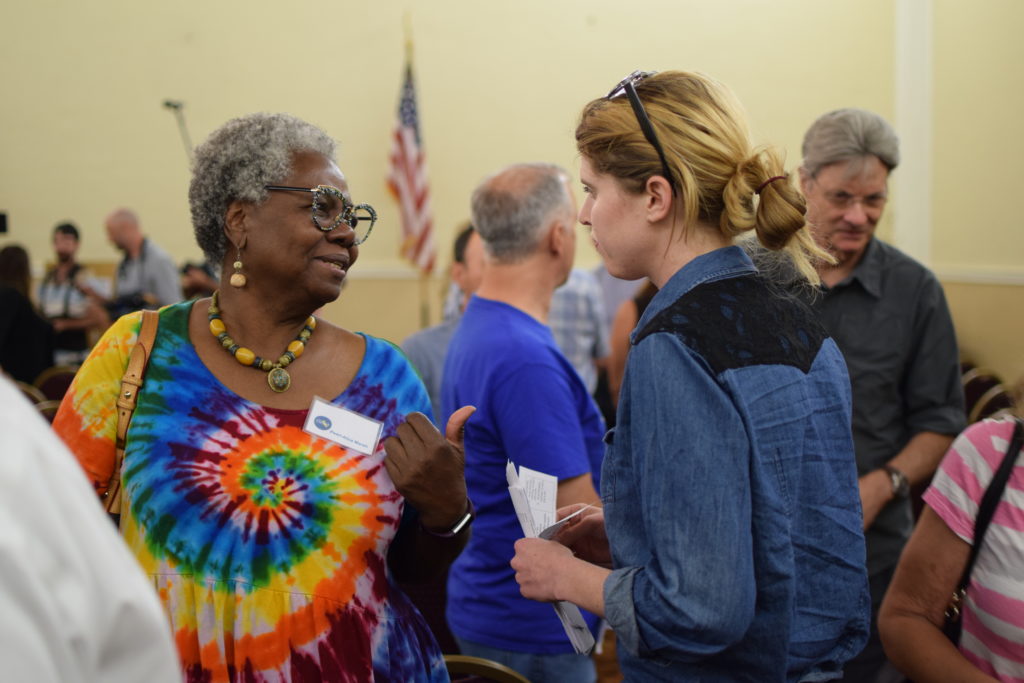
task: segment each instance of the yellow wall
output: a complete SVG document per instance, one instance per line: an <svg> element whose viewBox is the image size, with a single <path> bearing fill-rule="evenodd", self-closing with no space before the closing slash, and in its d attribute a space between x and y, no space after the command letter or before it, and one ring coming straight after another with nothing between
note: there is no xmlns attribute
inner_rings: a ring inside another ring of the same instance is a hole
<svg viewBox="0 0 1024 683"><path fill-rule="evenodd" d="M944 287L957 330L958 341L962 357L975 365L995 371L1006 385L1024 377L1024 355L1021 343L1023 330L1020 322L1022 306L1022 287L981 284L970 284L946 282Z"/></svg>
<svg viewBox="0 0 1024 683"><path fill-rule="evenodd" d="M419 326L420 285L409 267L397 259L397 209L383 186L403 58L403 19L408 15L415 37L415 64L442 266L446 264L453 228L467 217L467 195L482 176L509 162L544 159L575 168L572 131L580 107L634 68L689 68L709 72L732 86L748 109L757 141L781 144L796 165L803 129L823 111L842 106L862 106L894 118L894 0L634 0L522 0L512 3L493 0L308 0L288 4L263 0L185 0L161 4L116 0L41 0L0 6L0 83L6 96L0 112L0 208L7 213L11 232L0 241L26 244L38 271L49 254L49 230L60 220L72 218L84 229L83 259L115 261L101 227L104 214L123 204L138 210L145 230L181 261L200 257L191 237L186 195L189 172L174 116L160 105L165 98L184 99L189 130L196 144L229 117L257 110L287 110L322 126L340 141L340 161L356 198L377 206L382 220L361 255L342 300L326 308L328 316L343 325L398 339ZM935 5L935 150L933 255L942 266L1018 268L1021 243L1003 199L1013 196L1022 136L1011 124L1023 96L1015 91L1022 49L1010 33L1024 18L1019 0L937 1ZM579 240L579 263L589 266L598 262L587 240ZM967 128L965 122L980 113L984 124Z"/></svg>
<svg viewBox="0 0 1024 683"><path fill-rule="evenodd" d="M934 205L933 264L939 269L1008 272L1018 275L1024 283L1024 231L1018 204L1024 179L1020 164L1024 156L1024 129L1020 123L1024 106L1024 42L1020 39L1024 20L1024 3L1019 0L984 0L977 2L940 0L935 3L934 176ZM1024 309L1018 302L1018 314Z"/></svg>
<svg viewBox="0 0 1024 683"><path fill-rule="evenodd" d="M1019 34L1024 22L1024 4L1018 0L985 0L967 3L956 0L937 0L934 5L933 212L932 263L943 282L954 318L963 355L976 364L993 369L1008 383L1024 377L1024 244L1024 232L1017 203L1024 177L1019 168L1024 154L1024 132L1019 119L1024 106L1024 45Z"/></svg>

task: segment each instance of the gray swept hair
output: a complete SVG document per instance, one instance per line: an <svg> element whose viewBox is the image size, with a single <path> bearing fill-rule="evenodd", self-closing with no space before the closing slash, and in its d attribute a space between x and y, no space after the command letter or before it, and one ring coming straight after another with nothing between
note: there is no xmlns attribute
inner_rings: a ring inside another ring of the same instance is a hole
<svg viewBox="0 0 1024 683"><path fill-rule="evenodd" d="M543 163L512 164L484 180L474 191L471 201L472 223L481 237L488 255L498 263L512 263L523 259L535 250L550 219L556 211L572 211L572 199L566 185L569 175L564 169L556 165Z"/></svg>
<svg viewBox="0 0 1024 683"><path fill-rule="evenodd" d="M896 132L884 118L870 111L854 108L844 108L827 113L818 118L806 132L802 147L804 172L814 179L823 167L836 163L875 155L891 172L899 164L899 141Z"/></svg>
<svg viewBox="0 0 1024 683"><path fill-rule="evenodd" d="M289 114L254 113L230 120L212 133L196 150L189 190L190 210L197 243L211 263L220 264L226 251L225 218L227 209L233 201L261 202L269 196L263 185L280 183L292 170L293 155L300 152L315 152L334 160L335 142L322 129Z"/></svg>

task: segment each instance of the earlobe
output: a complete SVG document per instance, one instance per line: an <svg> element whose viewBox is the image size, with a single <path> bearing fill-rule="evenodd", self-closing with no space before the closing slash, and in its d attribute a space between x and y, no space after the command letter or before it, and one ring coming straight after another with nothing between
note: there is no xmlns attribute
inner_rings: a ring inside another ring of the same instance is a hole
<svg viewBox="0 0 1024 683"><path fill-rule="evenodd" d="M560 254L564 252L566 248L566 237L565 232L567 228L565 224L561 221L557 221L552 225L549 243L553 254Z"/></svg>
<svg viewBox="0 0 1024 683"><path fill-rule="evenodd" d="M554 222L549 225L546 237L549 252L553 253L557 253L560 239L560 223Z"/></svg>
<svg viewBox="0 0 1024 683"><path fill-rule="evenodd" d="M229 206L225 214L225 234L229 242L239 249L244 248L247 237L247 232L245 227L246 217L245 205L242 202L234 201Z"/></svg>

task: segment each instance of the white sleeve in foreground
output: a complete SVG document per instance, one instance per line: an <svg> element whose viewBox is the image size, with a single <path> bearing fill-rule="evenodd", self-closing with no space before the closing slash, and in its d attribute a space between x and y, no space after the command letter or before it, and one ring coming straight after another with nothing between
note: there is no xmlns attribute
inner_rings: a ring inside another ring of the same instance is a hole
<svg viewBox="0 0 1024 683"><path fill-rule="evenodd" d="M0 433L5 434L0 451L0 655L4 681L37 683L102 682L106 683L179 682L183 679L169 627L153 587L119 537L77 462L40 416L8 381L0 378Z"/></svg>

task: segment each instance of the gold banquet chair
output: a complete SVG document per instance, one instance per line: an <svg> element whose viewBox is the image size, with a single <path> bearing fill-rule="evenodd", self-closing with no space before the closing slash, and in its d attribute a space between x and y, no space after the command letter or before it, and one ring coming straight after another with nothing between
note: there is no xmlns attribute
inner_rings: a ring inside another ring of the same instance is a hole
<svg viewBox="0 0 1024 683"><path fill-rule="evenodd" d="M41 391L48 399L61 401L69 388L77 372L77 366L63 365L56 365L45 370L33 381L33 385Z"/></svg>
<svg viewBox="0 0 1024 683"><path fill-rule="evenodd" d="M1014 398L1008 389L1001 383L991 387L981 395L973 405L968 418L970 424L987 418L1010 414L1014 405Z"/></svg>
<svg viewBox="0 0 1024 683"><path fill-rule="evenodd" d="M1000 379L993 371L978 367L971 367L962 374L961 379L965 403L965 413L969 423L976 421L973 416L983 398L988 398L987 394L1001 385Z"/></svg>
<svg viewBox="0 0 1024 683"><path fill-rule="evenodd" d="M29 383L18 380L14 382L20 391L33 405L46 401L47 397L36 387Z"/></svg>
<svg viewBox="0 0 1024 683"><path fill-rule="evenodd" d="M36 410L51 424L61 404L61 401L51 399L40 402L35 405Z"/></svg>
<svg viewBox="0 0 1024 683"><path fill-rule="evenodd" d="M465 655L444 654L444 659L448 672L454 682L458 676L470 676L487 681L493 681L497 683L530 683L529 680L514 670L497 662L487 659Z"/></svg>

